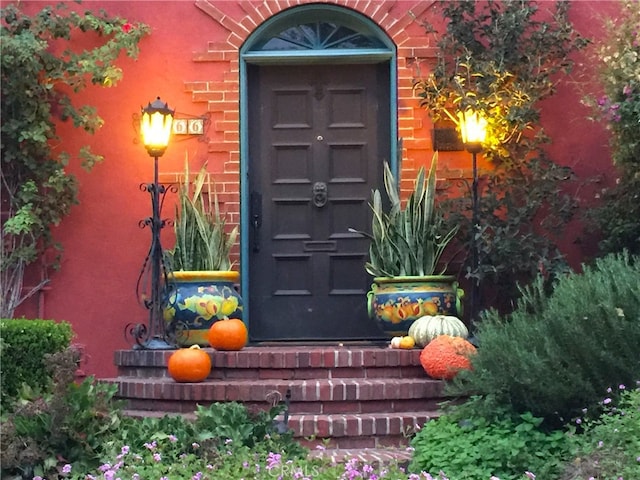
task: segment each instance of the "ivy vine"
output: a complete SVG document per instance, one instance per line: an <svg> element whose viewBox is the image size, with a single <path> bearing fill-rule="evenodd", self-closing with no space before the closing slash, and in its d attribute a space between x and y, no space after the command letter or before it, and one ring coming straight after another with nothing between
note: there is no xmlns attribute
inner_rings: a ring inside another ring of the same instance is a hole
<svg viewBox="0 0 640 480"><path fill-rule="evenodd" d="M0 318L11 318L17 306L48 283L47 269L58 266L57 258L45 267L41 281L27 291L22 291L25 268L44 258L46 252L53 248L61 253L51 234L51 226L59 224L77 201L78 181L66 168L72 161L79 161L84 169L89 170L104 158L85 145L76 152L60 152L53 146L61 143L56 128L59 122L72 122L74 127L93 135L104 123L92 105L73 105L74 95L90 85L109 87L118 83L124 73L116 64L121 52L135 59L139 53L138 44L150 30L146 25L111 16L102 10L96 14L90 11L79 13L62 3L56 6L46 6L35 15L28 15L16 4L9 4L0 9L2 43L1 62L1 89L2 235L0 247L1 275ZM85 48L84 38L89 39L93 48Z"/></svg>

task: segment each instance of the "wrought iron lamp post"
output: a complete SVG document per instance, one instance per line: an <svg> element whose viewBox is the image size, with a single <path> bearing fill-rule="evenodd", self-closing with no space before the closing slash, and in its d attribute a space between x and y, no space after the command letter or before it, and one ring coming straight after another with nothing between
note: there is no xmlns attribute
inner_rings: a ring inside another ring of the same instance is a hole
<svg viewBox="0 0 640 480"><path fill-rule="evenodd" d="M485 140L486 134L486 120L477 112L471 109L467 109L458 113L459 125L463 144L465 145L466 150L472 154L472 184L471 188L472 204L472 224L471 239L472 273L476 277L472 279L471 298L471 320L477 319L480 298L479 257L479 240L481 233L479 221L479 198L478 187L477 154L482 151L482 144Z"/></svg>
<svg viewBox="0 0 640 480"><path fill-rule="evenodd" d="M136 348L151 349L171 349L176 347L168 341L166 328L162 313L162 299L163 284L162 280L163 264L163 255L160 237L160 233L165 224L160 215L163 201L166 190L164 185L159 184L158 177L158 160L164 153L168 145L171 134L174 110L169 109L168 104L158 98L142 109L142 113L140 126L143 143L148 152L154 159L154 182L140 187L150 193L152 205L152 216L141 222L143 226L149 226L151 230L151 245L138 282L138 288L145 276L150 274L150 296L144 299L144 305L149 311L148 327L142 324L136 325L128 330L136 342Z"/></svg>

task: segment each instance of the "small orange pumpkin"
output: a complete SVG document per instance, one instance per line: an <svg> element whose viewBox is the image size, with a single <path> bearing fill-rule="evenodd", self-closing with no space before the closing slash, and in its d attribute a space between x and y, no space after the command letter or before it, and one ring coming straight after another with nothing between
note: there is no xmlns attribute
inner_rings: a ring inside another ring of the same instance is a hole
<svg viewBox="0 0 640 480"><path fill-rule="evenodd" d="M168 360L167 366L169 375L177 382L200 382L207 378L211 371L211 359L208 353L203 350L196 344L188 348L182 348L172 353Z"/></svg>
<svg viewBox="0 0 640 480"><path fill-rule="evenodd" d="M208 332L208 339L209 343L214 349L219 350L235 351L240 350L248 343L248 332L246 326L242 320L235 318L233 319L222 319L213 323Z"/></svg>
<svg viewBox="0 0 640 480"><path fill-rule="evenodd" d="M476 353L476 348L464 338L447 335L438 336L424 347L420 355L420 362L427 374L433 378L449 380L453 379L459 371L464 369L471 370L471 365L470 356Z"/></svg>

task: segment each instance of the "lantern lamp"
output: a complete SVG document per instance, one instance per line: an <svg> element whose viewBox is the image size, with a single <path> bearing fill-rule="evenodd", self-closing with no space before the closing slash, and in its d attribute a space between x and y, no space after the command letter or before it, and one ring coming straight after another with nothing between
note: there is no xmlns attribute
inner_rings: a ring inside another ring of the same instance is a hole
<svg viewBox="0 0 640 480"><path fill-rule="evenodd" d="M159 97L142 109L141 128L142 141L149 154L154 157L159 157L163 155L169 143L172 127L174 111L169 108L167 103L163 102Z"/></svg>
<svg viewBox="0 0 640 480"><path fill-rule="evenodd" d="M458 117L460 130L462 141L468 151L478 153L482 150L482 144L486 138L487 121L480 113L472 109L468 109L458 113Z"/></svg>

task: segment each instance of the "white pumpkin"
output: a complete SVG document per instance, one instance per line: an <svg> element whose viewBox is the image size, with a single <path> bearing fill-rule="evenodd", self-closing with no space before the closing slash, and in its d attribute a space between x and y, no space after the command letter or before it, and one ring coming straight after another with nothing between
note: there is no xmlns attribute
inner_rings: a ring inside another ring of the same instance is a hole
<svg viewBox="0 0 640 480"><path fill-rule="evenodd" d="M446 335L467 338L469 334L468 330L464 323L456 317L444 315L426 315L415 320L408 330L408 335L414 338L416 345L423 347L436 337L440 335Z"/></svg>

